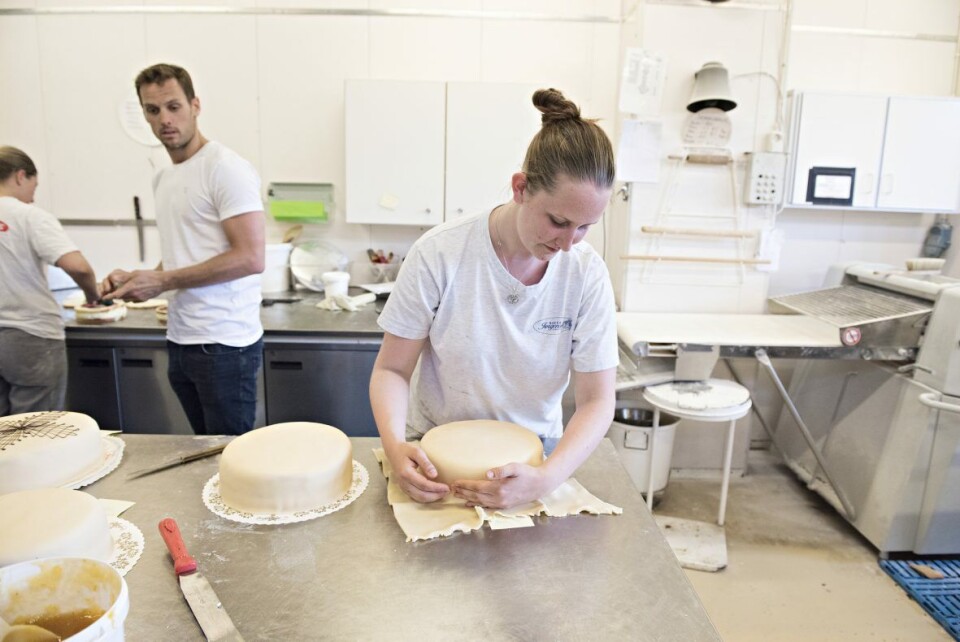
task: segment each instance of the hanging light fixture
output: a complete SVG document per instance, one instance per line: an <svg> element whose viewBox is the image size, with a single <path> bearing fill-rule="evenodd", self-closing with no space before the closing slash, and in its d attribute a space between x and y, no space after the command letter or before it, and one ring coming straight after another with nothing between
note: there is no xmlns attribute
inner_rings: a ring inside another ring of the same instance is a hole
<svg viewBox="0 0 960 642"><path fill-rule="evenodd" d="M731 94L728 71L720 62L706 62L695 75L695 80L693 93L686 107L691 112L696 112L709 107L718 108L724 111L730 111L738 105L733 99Z"/></svg>

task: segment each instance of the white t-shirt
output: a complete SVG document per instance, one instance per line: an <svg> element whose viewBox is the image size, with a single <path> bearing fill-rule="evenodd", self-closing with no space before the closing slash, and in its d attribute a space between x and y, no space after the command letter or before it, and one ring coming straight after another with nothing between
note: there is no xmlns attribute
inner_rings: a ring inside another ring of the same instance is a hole
<svg viewBox="0 0 960 642"><path fill-rule="evenodd" d="M569 371L594 372L617 366L618 354L613 291L603 259L584 242L552 258L540 283L526 287L510 275L497 258L488 230L489 213L445 223L427 232L412 247L401 268L393 290L378 320L382 330L406 339L427 339L412 384L408 426L421 435L434 426L458 420L495 419L518 423L547 438L563 435L561 397L569 381ZM513 291L520 297L515 305L506 300Z"/></svg>
<svg viewBox="0 0 960 642"><path fill-rule="evenodd" d="M10 196L2 196L0 200L0 327L16 328L38 337L63 340L65 336L62 313L48 286L46 266L55 264L62 256L78 249L63 230L58 220L48 212Z"/></svg>
<svg viewBox="0 0 960 642"><path fill-rule="evenodd" d="M252 165L233 151L216 142L210 141L188 160L163 169L154 179L157 224L160 234L163 269L172 270L201 263L228 250L230 246L221 221L244 213L263 210L259 176ZM178 344L218 343L238 347L249 345L259 339L263 333L260 317L260 275L256 274L217 284L175 291L170 300L166 338Z"/></svg>

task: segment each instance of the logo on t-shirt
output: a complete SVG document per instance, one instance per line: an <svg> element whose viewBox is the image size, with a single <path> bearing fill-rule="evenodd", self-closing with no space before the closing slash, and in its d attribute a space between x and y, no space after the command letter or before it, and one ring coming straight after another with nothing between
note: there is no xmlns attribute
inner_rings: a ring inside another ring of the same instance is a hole
<svg viewBox="0 0 960 642"><path fill-rule="evenodd" d="M0 232L7 232L9 229L9 227L4 221L0 220Z"/></svg>
<svg viewBox="0 0 960 642"><path fill-rule="evenodd" d="M572 319L561 317L554 317L540 320L535 323L533 327L538 332L545 334L561 334L572 330Z"/></svg>

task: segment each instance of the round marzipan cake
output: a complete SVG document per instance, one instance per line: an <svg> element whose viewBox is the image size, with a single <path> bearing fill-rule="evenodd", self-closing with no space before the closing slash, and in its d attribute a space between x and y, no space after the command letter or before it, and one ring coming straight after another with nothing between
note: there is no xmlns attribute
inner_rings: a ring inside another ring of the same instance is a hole
<svg viewBox="0 0 960 642"><path fill-rule="evenodd" d="M339 429L323 424L307 422L292 422L272 425L253 430L238 437L225 448L220 461L219 474L220 495L224 503L235 510L261 514L292 513L313 510L331 503L343 497L350 490L352 479L352 446L348 437Z"/></svg>
<svg viewBox="0 0 960 642"><path fill-rule="evenodd" d="M76 318L77 323L90 325L111 323L125 318L127 314L127 308L125 303L121 300L115 300L109 304L82 305L75 308Z"/></svg>
<svg viewBox="0 0 960 642"><path fill-rule="evenodd" d="M72 412L52 411L19 414L0 418L0 494L29 489L60 486L73 480L95 467L103 452L99 427L95 420L86 415Z"/></svg>
<svg viewBox="0 0 960 642"><path fill-rule="evenodd" d="M420 446L437 469L438 475L435 481L446 484L459 480L484 480L488 470L510 463L525 463L535 467L543 462L543 445L537 434L517 424L493 420L473 420L444 424L431 429L422 437Z"/></svg>
<svg viewBox="0 0 960 642"><path fill-rule="evenodd" d="M106 561L110 559L113 547L107 514L99 500L84 492L60 488L42 488L0 495L0 566L47 557L75 557L90 558Z"/></svg>

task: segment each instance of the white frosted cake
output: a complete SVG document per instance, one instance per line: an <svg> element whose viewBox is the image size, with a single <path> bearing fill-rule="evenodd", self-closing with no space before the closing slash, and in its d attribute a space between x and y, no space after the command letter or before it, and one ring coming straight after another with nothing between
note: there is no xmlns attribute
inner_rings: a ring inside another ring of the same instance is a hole
<svg viewBox="0 0 960 642"><path fill-rule="evenodd" d="M492 420L474 420L449 423L432 428L423 436L420 446L437 469L438 475L435 481L446 484L459 480L484 480L488 470L510 463L525 463L535 467L543 462L543 446L537 434L517 424Z"/></svg>
<svg viewBox="0 0 960 642"><path fill-rule="evenodd" d="M0 495L0 566L47 557L82 557L106 561L110 559L113 546L107 514L99 500L84 492L60 488L41 488Z"/></svg>
<svg viewBox="0 0 960 642"><path fill-rule="evenodd" d="M0 418L0 494L35 488L56 487L75 480L95 467L102 456L102 445L98 424L91 417L79 413L57 411L27 413Z"/></svg>
<svg viewBox="0 0 960 642"><path fill-rule="evenodd" d="M292 422L273 425L253 430L236 438L224 449L220 464L220 495L225 504L239 511L264 514L291 513L316 509L339 499L349 491L352 479L352 447L348 437L338 429L324 424L305 422Z"/></svg>

